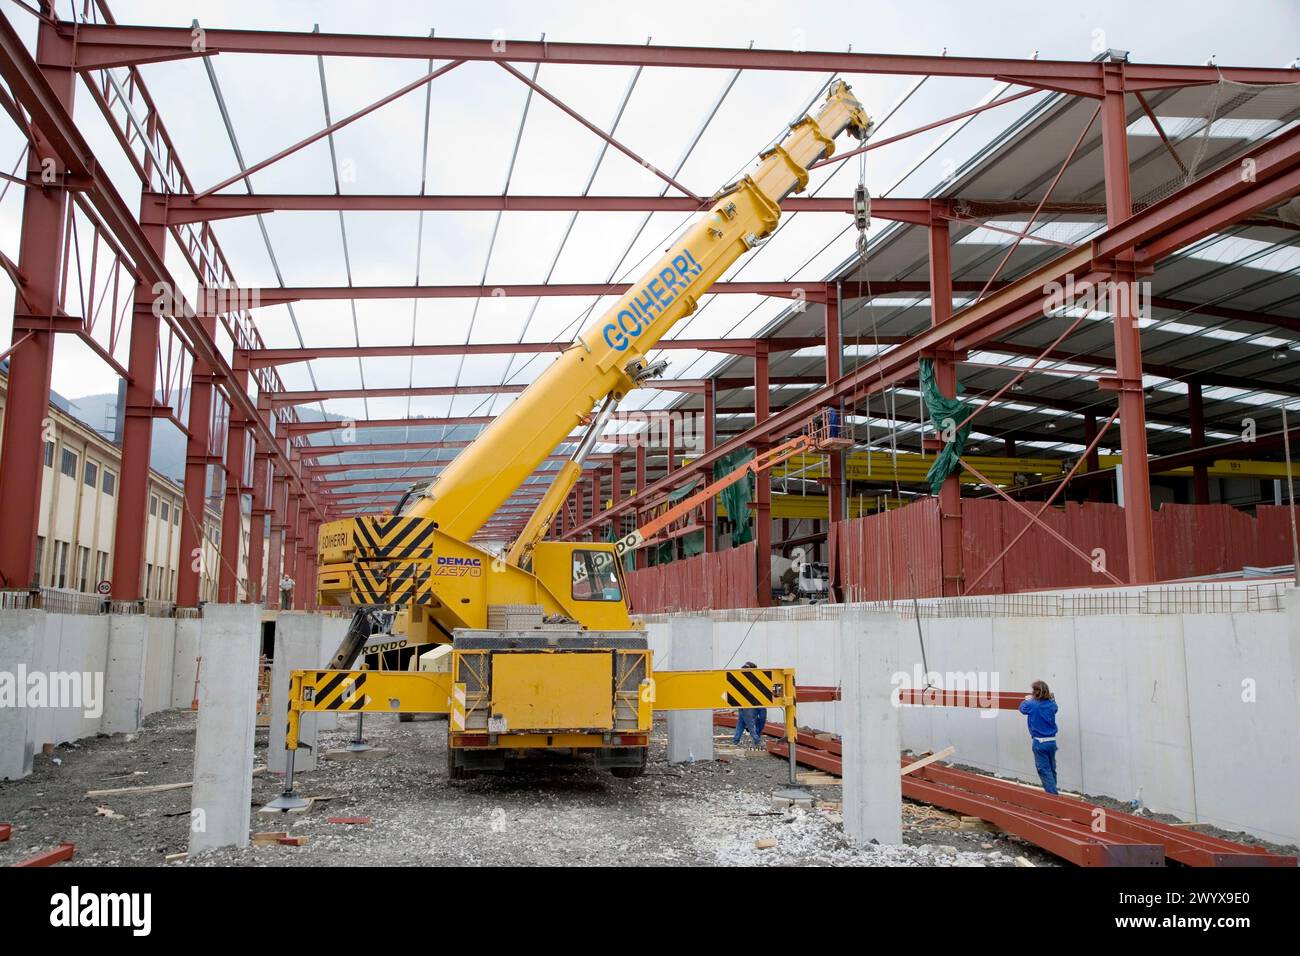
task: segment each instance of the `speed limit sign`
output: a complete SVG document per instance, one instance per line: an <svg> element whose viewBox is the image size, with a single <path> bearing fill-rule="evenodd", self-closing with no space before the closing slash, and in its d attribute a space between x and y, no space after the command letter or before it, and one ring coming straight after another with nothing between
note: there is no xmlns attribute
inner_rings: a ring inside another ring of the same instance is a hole
<svg viewBox="0 0 1300 956"><path fill-rule="evenodd" d="M106 579L99 582L96 588L98 594L108 596L111 592L111 582Z"/></svg>

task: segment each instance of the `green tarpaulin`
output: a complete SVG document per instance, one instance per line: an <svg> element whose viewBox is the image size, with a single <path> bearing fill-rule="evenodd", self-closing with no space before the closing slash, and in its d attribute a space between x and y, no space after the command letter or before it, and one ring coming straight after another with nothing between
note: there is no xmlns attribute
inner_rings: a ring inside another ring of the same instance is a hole
<svg viewBox="0 0 1300 956"><path fill-rule="evenodd" d="M937 454L927 473L926 479L932 493L937 496L945 479L960 469L959 459L963 452L971 427L969 423L953 434L957 424L965 420L971 411L970 406L958 398L947 398L941 392L938 386L933 360L922 358L919 363L919 378L921 392L936 432L946 442L942 451ZM959 383L956 389L958 396L963 391Z"/></svg>
<svg viewBox="0 0 1300 956"><path fill-rule="evenodd" d="M753 473L749 473L745 477L722 490L718 495L729 519L734 523L731 539L733 546L749 542L753 537L753 531L748 519L750 514L749 505L755 494L755 481ZM754 457L753 448L744 448L724 457L715 463L713 475L715 480L720 479L739 468Z"/></svg>

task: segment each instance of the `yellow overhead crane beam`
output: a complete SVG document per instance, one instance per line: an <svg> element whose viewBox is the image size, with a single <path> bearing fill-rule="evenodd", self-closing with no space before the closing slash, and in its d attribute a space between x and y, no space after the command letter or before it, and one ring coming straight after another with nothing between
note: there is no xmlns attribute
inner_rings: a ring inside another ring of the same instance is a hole
<svg viewBox="0 0 1300 956"><path fill-rule="evenodd" d="M845 456L845 476L848 481L886 483L896 481L903 484L922 484L933 457L909 452L897 452L897 469L889 451L853 451ZM967 459L988 478L1000 485L1011 486L1017 475L1051 478L1067 472L1074 459L966 455ZM1242 459L1221 459L1208 464L1208 472L1211 477L1234 478L1286 479L1286 462ZM771 471L773 479L783 478L815 480L829 478L829 465L824 455L806 454L795 456ZM1100 455L1100 468L1110 468L1123 463L1120 456ZM1158 473L1165 475L1190 478L1193 469L1189 466ZM961 483L972 485L981 484L972 474L961 472Z"/></svg>

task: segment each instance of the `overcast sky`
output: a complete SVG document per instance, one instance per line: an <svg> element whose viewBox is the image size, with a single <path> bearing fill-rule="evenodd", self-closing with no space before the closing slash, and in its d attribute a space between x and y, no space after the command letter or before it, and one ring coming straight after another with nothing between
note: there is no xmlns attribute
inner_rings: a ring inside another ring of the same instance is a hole
<svg viewBox="0 0 1300 956"><path fill-rule="evenodd" d="M1138 61L1282 66L1300 54L1300 6L1292 0L1271 2L907 3L850 2L460 3L153 2L114 0L112 7L120 22L260 29L422 35L574 41L773 47L904 53L1090 59L1102 48L1124 48ZM426 94L423 88L348 127L334 138L346 193L419 193L461 193L565 194L581 193L602 150L601 141L492 63L467 63L428 86L431 121L428 163L420 170ZM571 230L569 213L466 214L347 213L345 219L353 282L360 284L562 282L632 278L686 221L679 216L607 213L579 215ZM680 181L705 196L743 170L828 79L819 73L744 73L731 87L728 71L647 69L641 72L615 135L661 169L675 170L715 101L728 90L715 119L681 167ZM270 346L427 343L569 340L593 301L508 299L359 302L315 303L257 310L258 329ZM213 62L247 163L253 164L325 125L317 60L310 57L220 55ZM146 65L142 70L192 179L202 190L236 173L236 161L201 60ZM377 385L527 382L542 363L504 356L340 360L283 368L287 387ZM942 129L872 153L867 175L873 194L923 195L1038 97L981 116L953 138ZM264 220L287 285L347 284L339 218L333 213L275 213ZM804 214L742 266L744 279L822 278L852 251L842 217ZM426 62L327 58L323 67L335 121L425 73ZM546 65L537 80L601 128L609 128L634 73L627 68ZM933 80L891 119L880 135L894 134L976 104L1001 87L986 80ZM716 297L674 333L694 336L755 333L775 316L783 303L733 295ZM251 178L258 192L333 192L329 145L322 140ZM248 286L278 284L255 218L217 223L217 234L239 280ZM117 377L82 344L64 335L59 341L52 385L68 397L116 390ZM330 403L331 412L388 417L496 412L509 399L456 398ZM135 179L84 87L78 89L76 116L129 204L139 200ZM602 158L590 190L595 194L658 193L664 184L626 157L610 149ZM904 77L846 76L873 115L883 116L915 81ZM0 248L17 260L21 191L11 186L0 200ZM858 170L850 162L812 179L824 196L850 195ZM677 351L670 374L696 378L718 358ZM12 171L23 146L10 123L0 133L0 167ZM8 281L0 283L0 340L9 342L13 293ZM35 34L32 16L7 3L3 11L30 41ZM174 250L168 261L185 288L194 284ZM646 393L643 403L663 403L670 395ZM516 134L526 107L528 117L515 155ZM125 336L116 352L125 364Z"/></svg>

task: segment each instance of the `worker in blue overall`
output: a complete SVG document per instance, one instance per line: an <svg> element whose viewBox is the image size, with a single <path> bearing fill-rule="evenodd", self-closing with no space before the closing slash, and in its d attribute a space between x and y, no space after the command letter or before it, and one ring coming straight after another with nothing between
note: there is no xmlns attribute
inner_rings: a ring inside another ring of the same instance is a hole
<svg viewBox="0 0 1300 956"><path fill-rule="evenodd" d="M1057 731L1056 714L1059 709L1047 684L1040 680L1031 684L1031 693L1019 706L1019 712L1027 716L1028 731L1031 737L1035 765L1046 793L1055 795L1058 791L1056 771Z"/></svg>
<svg viewBox="0 0 1300 956"><path fill-rule="evenodd" d="M826 410L826 415L828 438L840 438L840 414L838 408L831 407Z"/></svg>
<svg viewBox="0 0 1300 956"><path fill-rule="evenodd" d="M740 745L744 732L748 727L755 746L762 747L762 733L765 726L767 715L767 708L740 708L737 713L737 722L732 741L733 745ZM742 666L746 669L754 669L758 666L752 662L747 662Z"/></svg>

